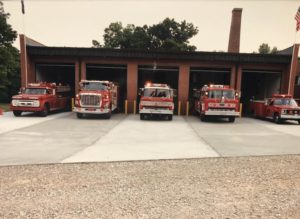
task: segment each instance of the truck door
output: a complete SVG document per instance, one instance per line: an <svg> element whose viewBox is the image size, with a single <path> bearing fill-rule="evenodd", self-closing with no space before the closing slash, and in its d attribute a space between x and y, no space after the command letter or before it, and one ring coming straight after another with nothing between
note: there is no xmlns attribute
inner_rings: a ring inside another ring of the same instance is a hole
<svg viewBox="0 0 300 219"><path fill-rule="evenodd" d="M271 99L267 101L267 106L265 108L265 116L268 117L273 117L274 100L272 99Z"/></svg>
<svg viewBox="0 0 300 219"><path fill-rule="evenodd" d="M56 103L56 99L54 90L50 89L47 89L47 102L49 103L50 107L50 109L55 109L57 104Z"/></svg>

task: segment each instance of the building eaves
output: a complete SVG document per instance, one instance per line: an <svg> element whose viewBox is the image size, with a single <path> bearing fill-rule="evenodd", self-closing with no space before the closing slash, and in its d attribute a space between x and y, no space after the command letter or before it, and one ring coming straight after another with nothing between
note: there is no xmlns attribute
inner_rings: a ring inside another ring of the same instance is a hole
<svg viewBox="0 0 300 219"><path fill-rule="evenodd" d="M291 55L265 54L243 53L212 52L195 52L161 51L154 51L152 50L148 51L144 50L126 49L117 49L95 48L88 48L66 47L49 47L27 46L28 55L37 56L51 56L82 57L91 57L123 59L137 59L166 60L199 61L220 61L240 63L265 63L288 64L291 62Z"/></svg>

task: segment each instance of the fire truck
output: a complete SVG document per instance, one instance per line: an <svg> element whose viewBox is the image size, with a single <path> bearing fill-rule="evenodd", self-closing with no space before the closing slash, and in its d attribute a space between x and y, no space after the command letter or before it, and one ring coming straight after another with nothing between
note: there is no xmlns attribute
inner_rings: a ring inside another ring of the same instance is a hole
<svg viewBox="0 0 300 219"><path fill-rule="evenodd" d="M233 89L226 85L215 85L205 85L200 89L193 89L194 104L194 108L195 112L199 114L201 121L205 121L207 117L223 117L228 118L229 122L234 122L236 117L240 116L239 107L239 93Z"/></svg>
<svg viewBox="0 0 300 219"><path fill-rule="evenodd" d="M144 87L139 89L140 101L139 105L139 109L140 119L143 120L147 117L150 117L155 115L167 117L168 120L172 120L173 116L174 106L174 94L175 90L170 87L170 86L166 84L150 83L146 83Z"/></svg>
<svg viewBox="0 0 300 219"><path fill-rule="evenodd" d="M281 123L286 120L296 120L300 125L300 108L297 103L292 97L291 95L285 94L273 94L271 98L267 98L263 101L255 100L251 100L250 103L250 110L253 114L256 117L267 118L271 119L276 123Z"/></svg>
<svg viewBox="0 0 300 219"><path fill-rule="evenodd" d="M21 116L22 112L36 112L40 115L44 117L48 115L50 111L62 109L71 110L71 90L70 86L66 85L65 86L61 85L57 85L54 83L40 82L42 83L29 83L27 87L20 90L19 95L13 96L11 101L10 108L13 112L16 117Z"/></svg>
<svg viewBox="0 0 300 219"><path fill-rule="evenodd" d="M118 105L119 91L119 86L115 83L109 81L87 80L82 80L79 84L79 92L76 96L75 101L74 113L75 111L77 115L77 118L81 118L85 115L92 114L103 114L107 120L110 118L113 111L117 109Z"/></svg>

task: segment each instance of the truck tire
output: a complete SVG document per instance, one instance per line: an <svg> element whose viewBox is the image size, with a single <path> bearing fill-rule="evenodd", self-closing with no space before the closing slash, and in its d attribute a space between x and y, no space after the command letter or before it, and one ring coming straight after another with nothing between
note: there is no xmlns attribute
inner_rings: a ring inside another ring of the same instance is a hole
<svg viewBox="0 0 300 219"><path fill-rule="evenodd" d="M168 120L171 121L172 121L173 117L173 115L167 115Z"/></svg>
<svg viewBox="0 0 300 219"><path fill-rule="evenodd" d="M82 113L76 113L77 118L80 119L84 116L83 115Z"/></svg>
<svg viewBox="0 0 300 219"><path fill-rule="evenodd" d="M140 114L140 120L145 120L145 115L144 114Z"/></svg>
<svg viewBox="0 0 300 219"><path fill-rule="evenodd" d="M106 119L110 119L111 117L111 112L107 113L104 115L105 120Z"/></svg>
<svg viewBox="0 0 300 219"><path fill-rule="evenodd" d="M13 113L15 117L17 117L21 116L22 112L23 111L15 110L14 109Z"/></svg>
<svg viewBox="0 0 300 219"><path fill-rule="evenodd" d="M274 113L273 120L274 122L278 124L282 123L282 121L277 113L275 115Z"/></svg>
<svg viewBox="0 0 300 219"><path fill-rule="evenodd" d="M206 120L206 116L204 114L200 114L200 120L203 122L207 121Z"/></svg>
<svg viewBox="0 0 300 219"><path fill-rule="evenodd" d="M231 116L232 117L228 117L229 122L234 123L235 121L235 117Z"/></svg>
<svg viewBox="0 0 300 219"><path fill-rule="evenodd" d="M40 116L45 117L49 114L49 109L50 111L49 106L50 105L46 104L45 103L44 108L41 112L40 110Z"/></svg>
<svg viewBox="0 0 300 219"><path fill-rule="evenodd" d="M298 120L298 124L300 125L300 120Z"/></svg>

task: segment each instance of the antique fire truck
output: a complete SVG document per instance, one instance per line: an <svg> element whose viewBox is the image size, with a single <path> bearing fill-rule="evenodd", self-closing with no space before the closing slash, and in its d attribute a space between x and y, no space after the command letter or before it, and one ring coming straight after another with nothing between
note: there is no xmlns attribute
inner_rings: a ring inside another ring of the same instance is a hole
<svg viewBox="0 0 300 219"><path fill-rule="evenodd" d="M70 86L57 85L54 83L50 83L43 82L39 83L29 83L26 88L22 88L18 95L13 96L11 103L10 108L15 116L21 116L22 112L38 112L42 116L47 116L50 111L55 110L63 109L67 110L71 110L71 90Z"/></svg>
<svg viewBox="0 0 300 219"><path fill-rule="evenodd" d="M143 120L147 117L150 117L155 115L167 117L168 120L172 120L173 116L174 106L174 92L175 90L170 87L170 86L166 84L150 83L146 83L144 87L139 89L140 101L139 105L139 109L140 119Z"/></svg>
<svg viewBox="0 0 300 219"><path fill-rule="evenodd" d="M297 103L292 97L291 95L283 94L274 94L273 93L272 98L267 98L263 101L253 100L250 101L250 109L253 114L255 117L268 118L272 119L275 123L280 123L285 120L296 120L300 125L300 108Z"/></svg>
<svg viewBox="0 0 300 219"><path fill-rule="evenodd" d="M224 117L229 119L229 122L234 122L236 117L240 116L239 107L239 93L233 89L226 85L205 85L200 89L194 89L193 95L194 99L194 107L195 111L199 114L202 121L205 121L207 117Z"/></svg>
<svg viewBox="0 0 300 219"><path fill-rule="evenodd" d="M85 115L90 114L102 114L108 119L110 118L113 111L117 109L118 105L119 90L119 86L114 83L109 81L88 80L84 80L79 83L79 92L76 96L75 101L75 105L74 110L77 114L77 118L81 118Z"/></svg>

